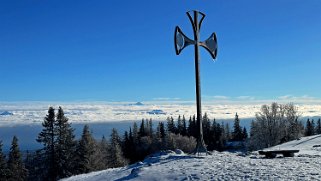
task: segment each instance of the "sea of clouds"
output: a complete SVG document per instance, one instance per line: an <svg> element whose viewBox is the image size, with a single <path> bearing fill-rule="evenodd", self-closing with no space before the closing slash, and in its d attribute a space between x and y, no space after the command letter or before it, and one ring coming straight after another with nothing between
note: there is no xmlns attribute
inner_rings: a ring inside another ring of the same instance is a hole
<svg viewBox="0 0 321 181"><path fill-rule="evenodd" d="M172 116L176 119L180 115L184 115L188 118L192 115L196 115L196 105L191 101L174 101L172 102L157 101L153 102L145 102L141 105L131 102L70 102L53 103L45 102L0 102L0 127L4 127L18 125L25 125L36 124L40 125L47 114L48 108L51 106L56 109L60 106L62 107L66 115L72 123L99 123L125 121L137 121L143 118L147 119L151 118L155 120L165 121L168 116ZM236 112L240 118L247 119L254 118L256 113L260 111L262 103L254 102L248 104L224 102L218 103L205 102L202 106L202 113L206 112L211 119L224 120L234 119ZM297 107L301 117L321 117L321 104L295 104ZM1 113L10 113L8 114L1 115Z"/></svg>

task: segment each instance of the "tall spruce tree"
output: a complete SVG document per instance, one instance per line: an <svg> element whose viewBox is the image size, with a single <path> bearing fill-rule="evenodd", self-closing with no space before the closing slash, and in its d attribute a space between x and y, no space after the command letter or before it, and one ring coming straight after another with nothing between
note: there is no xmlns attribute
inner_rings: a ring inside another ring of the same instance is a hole
<svg viewBox="0 0 321 181"><path fill-rule="evenodd" d="M167 131L170 133L176 133L176 129L173 117L167 117Z"/></svg>
<svg viewBox="0 0 321 181"><path fill-rule="evenodd" d="M307 119L305 131L305 136L309 136L313 135L314 129L314 128L309 119Z"/></svg>
<svg viewBox="0 0 321 181"><path fill-rule="evenodd" d="M182 134L183 132L183 121L182 123L181 115L179 115L177 121L177 125L176 134Z"/></svg>
<svg viewBox="0 0 321 181"><path fill-rule="evenodd" d="M244 141L245 140L248 138L248 135L246 127L244 127L242 133Z"/></svg>
<svg viewBox="0 0 321 181"><path fill-rule="evenodd" d="M109 145L107 140L104 135L100 141L99 148L101 155L100 159L99 159L102 165L103 165L103 169L109 168L109 159L108 161L109 155Z"/></svg>
<svg viewBox="0 0 321 181"><path fill-rule="evenodd" d="M181 134L184 136L188 135L187 134L187 132L186 119L184 115L183 116L182 120L183 124L183 128L181 129L183 129Z"/></svg>
<svg viewBox="0 0 321 181"><path fill-rule="evenodd" d="M231 132L230 127L228 123L225 124L225 127L223 122L222 125L221 124L223 130L222 131L224 132L223 137L225 141L229 141L231 138Z"/></svg>
<svg viewBox="0 0 321 181"><path fill-rule="evenodd" d="M110 157L109 159L111 167L115 168L116 167L120 167L126 165L127 163L126 159L124 158L122 150L120 144L120 138L116 129L113 128L110 140Z"/></svg>
<svg viewBox="0 0 321 181"><path fill-rule="evenodd" d="M56 180L57 176L55 160L56 160L55 149L55 139L56 133L54 128L55 122L55 111L53 107L49 107L47 116L44 118L44 122L42 124L43 128L41 132L39 134L37 140L37 142L42 143L44 146L43 151L44 157L43 164L44 171L43 169L44 174L48 180Z"/></svg>
<svg viewBox="0 0 321 181"><path fill-rule="evenodd" d="M135 145L138 144L138 138L139 140L138 136L139 137L138 133L139 135L138 130L137 124L135 121L133 124L133 133L132 134L133 138L133 142Z"/></svg>
<svg viewBox="0 0 321 181"><path fill-rule="evenodd" d="M132 146L130 145L132 145L131 138L129 138L133 136L129 136L133 133L131 133L131 129L130 127L130 131L129 135L127 131L125 131L123 141L123 153L126 158L131 159Z"/></svg>
<svg viewBox="0 0 321 181"><path fill-rule="evenodd" d="M3 145L1 140L0 142L0 178L4 179L2 180L7 180L9 172L8 168L7 167L6 161L6 157L3 153L2 147Z"/></svg>
<svg viewBox="0 0 321 181"><path fill-rule="evenodd" d="M18 140L16 136L14 136L12 142L9 154L8 163L7 162L9 173L9 175L8 180L13 181L25 181L28 175L28 170L26 169L24 164L22 158L18 144Z"/></svg>
<svg viewBox="0 0 321 181"><path fill-rule="evenodd" d="M64 112L62 108L60 107L59 107L55 123L55 131L54 131L57 135L56 134L55 145L55 154L56 152L55 159L55 166L57 174L57 178L62 178L67 177L73 175L74 171L73 165L74 166L75 165L74 154L76 150L76 143L75 139L74 130L71 126L72 125L68 122L68 118L64 116Z"/></svg>
<svg viewBox="0 0 321 181"><path fill-rule="evenodd" d="M210 130L211 132L211 123L209 118L208 117L207 113L205 113L203 117L202 122L203 134L204 140L206 144L210 144L209 143L211 139Z"/></svg>
<svg viewBox="0 0 321 181"><path fill-rule="evenodd" d="M159 129L160 137L161 139L165 138L166 134L166 132L165 127L163 122L159 122Z"/></svg>
<svg viewBox="0 0 321 181"><path fill-rule="evenodd" d="M316 134L321 134L321 119L319 118L317 122L316 129Z"/></svg>
<svg viewBox="0 0 321 181"><path fill-rule="evenodd" d="M239 141L243 140L243 138L242 129L240 125L240 121L237 113L236 112L234 123L233 138L234 141Z"/></svg>
<svg viewBox="0 0 321 181"><path fill-rule="evenodd" d="M94 161L93 155L95 155L95 152L96 146L94 138L92 136L88 125L85 125L83 129L82 135L80 140L77 146L77 169L77 173L87 173L95 170Z"/></svg>
<svg viewBox="0 0 321 181"><path fill-rule="evenodd" d="M192 136L196 138L197 136L196 120L195 114L192 119L192 117L189 118L188 133L189 136Z"/></svg>
<svg viewBox="0 0 321 181"><path fill-rule="evenodd" d="M311 120L311 124L312 130L311 128L312 132L312 135L315 135L315 131L316 129L314 121L314 119Z"/></svg>
<svg viewBox="0 0 321 181"><path fill-rule="evenodd" d="M148 130L149 134L148 136L153 137L153 123L151 117L148 122L149 124L148 123L149 127L148 126L149 130L149 132Z"/></svg>
<svg viewBox="0 0 321 181"><path fill-rule="evenodd" d="M141 124L139 130L139 136L140 138L146 136L145 121L146 120L142 119Z"/></svg>

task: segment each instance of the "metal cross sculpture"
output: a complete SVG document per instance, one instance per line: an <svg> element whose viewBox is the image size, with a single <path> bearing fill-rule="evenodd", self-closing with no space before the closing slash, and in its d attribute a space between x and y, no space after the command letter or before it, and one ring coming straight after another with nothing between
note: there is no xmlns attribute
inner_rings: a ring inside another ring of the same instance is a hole
<svg viewBox="0 0 321 181"><path fill-rule="evenodd" d="M194 40L187 37L178 26L176 26L174 39L176 54L179 55L182 50L186 47L190 45L194 45L195 55L195 67L196 89L196 94L197 116L197 127L198 131L197 144L194 154L203 152L207 153L206 146L203 139L202 118L201 105L201 98L200 73L199 60L200 62L199 55L199 46L204 47L211 55L213 59L216 59L217 51L217 43L216 34L212 33L210 37L206 40L202 42L199 41L200 37L200 33L199 33L203 19L205 18L205 14L201 12L193 10L195 11L190 11L186 12L187 15L192 25L193 29L194 36ZM190 15L193 13L194 18ZM198 21L199 16L200 16L200 20Z"/></svg>

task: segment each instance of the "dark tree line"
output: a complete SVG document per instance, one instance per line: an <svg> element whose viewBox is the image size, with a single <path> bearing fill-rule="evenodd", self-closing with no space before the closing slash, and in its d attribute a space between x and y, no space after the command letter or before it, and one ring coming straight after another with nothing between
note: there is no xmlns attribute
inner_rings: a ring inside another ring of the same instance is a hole
<svg viewBox="0 0 321 181"><path fill-rule="evenodd" d="M304 132L305 136L310 136L318 134L321 134L321 122L320 117L318 120L316 124L316 126L313 118L310 122L310 119L308 118L306 122L306 124Z"/></svg>
<svg viewBox="0 0 321 181"><path fill-rule="evenodd" d="M17 181L22 181L27 179L28 174L28 170L27 170L23 161L21 153L18 144L18 138L14 135L11 145L10 151L8 157L6 161L6 156L3 154L2 149L2 142L0 142L0 180Z"/></svg>

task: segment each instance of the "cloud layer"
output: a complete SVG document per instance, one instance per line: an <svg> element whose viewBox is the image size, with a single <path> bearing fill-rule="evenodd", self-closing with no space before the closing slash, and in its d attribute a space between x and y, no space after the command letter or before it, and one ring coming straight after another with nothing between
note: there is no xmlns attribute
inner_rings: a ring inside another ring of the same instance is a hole
<svg viewBox="0 0 321 181"><path fill-rule="evenodd" d="M185 101L165 102L161 101L159 102L147 102L142 105L136 105L132 103L124 102L100 102L58 103L34 102L0 103L0 113L6 111L14 114L0 116L0 126L8 126L26 124L41 124L48 111L49 106L52 106L57 109L60 105L64 110L66 115L72 123L82 123L120 121L135 121L140 120L143 118L151 118L155 120L166 120L167 116L172 116L176 119L178 115L184 115L188 117L197 113L195 105L192 101ZM202 112L208 114L211 119L234 119L235 112L242 118L254 118L256 112L259 112L263 101L253 101L247 104L235 101L233 105L228 99L220 103L206 102L205 101L202 107ZM297 104L298 109L302 117L308 117L321 116L321 104ZM149 114L152 112L159 112L154 110L160 110L167 114ZM292 100L297 98L287 97L284 100ZM263 104L271 104L272 101Z"/></svg>

